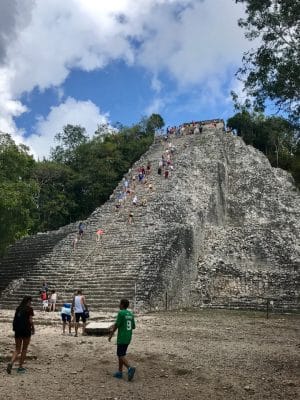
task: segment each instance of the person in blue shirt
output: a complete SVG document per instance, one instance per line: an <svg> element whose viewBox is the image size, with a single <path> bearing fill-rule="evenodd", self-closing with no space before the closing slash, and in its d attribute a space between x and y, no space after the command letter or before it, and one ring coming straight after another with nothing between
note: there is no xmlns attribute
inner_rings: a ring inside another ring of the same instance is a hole
<svg viewBox="0 0 300 400"><path fill-rule="evenodd" d="M62 308L61 311L61 316L63 324L63 336L65 333L65 331L67 323L68 323L69 333L70 336L71 334L71 303L64 303Z"/></svg>
<svg viewBox="0 0 300 400"><path fill-rule="evenodd" d="M80 239L82 239L84 231L84 226L83 222L80 222L78 228L78 234Z"/></svg>

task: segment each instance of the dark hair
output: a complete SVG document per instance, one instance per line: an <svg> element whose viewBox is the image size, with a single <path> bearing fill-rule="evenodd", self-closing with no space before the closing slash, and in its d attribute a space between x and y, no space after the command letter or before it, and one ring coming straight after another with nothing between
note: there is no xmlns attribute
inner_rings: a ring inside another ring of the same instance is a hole
<svg viewBox="0 0 300 400"><path fill-rule="evenodd" d="M124 309L127 309L129 306L129 301L126 299L121 299L120 304Z"/></svg>
<svg viewBox="0 0 300 400"><path fill-rule="evenodd" d="M21 311L25 310L28 305L29 300L30 302L32 301L32 297L30 296L24 296L24 297L19 305L17 309L19 310L23 310Z"/></svg>
<svg viewBox="0 0 300 400"><path fill-rule="evenodd" d="M82 290L80 289L78 289L77 292L78 295L81 295L82 294Z"/></svg>

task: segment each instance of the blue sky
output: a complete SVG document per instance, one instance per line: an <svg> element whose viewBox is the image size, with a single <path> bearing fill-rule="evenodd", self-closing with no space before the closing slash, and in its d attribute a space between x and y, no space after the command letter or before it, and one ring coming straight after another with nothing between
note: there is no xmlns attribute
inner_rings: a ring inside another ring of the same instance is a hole
<svg viewBox="0 0 300 400"><path fill-rule="evenodd" d="M11 133L16 141L27 144L36 157L48 156L55 135L67 123L83 125L91 136L99 124L120 122L130 126L153 112L161 114L167 125L176 125L187 121L212 118L227 118L233 114L230 90L240 91L240 85L235 78L235 72L240 65L243 52L249 48L249 44L244 38L244 33L237 25L237 19L243 16L243 8L232 0L113 0L106 2L91 0L45 0L38 2L31 0L3 0L0 5L0 103L0 131Z"/></svg>

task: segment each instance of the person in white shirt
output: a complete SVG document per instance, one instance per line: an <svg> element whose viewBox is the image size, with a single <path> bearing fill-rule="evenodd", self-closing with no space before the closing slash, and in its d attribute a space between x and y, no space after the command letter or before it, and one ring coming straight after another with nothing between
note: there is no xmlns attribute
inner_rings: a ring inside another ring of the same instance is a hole
<svg viewBox="0 0 300 400"><path fill-rule="evenodd" d="M75 337L79 336L78 335L78 330L80 319L82 320L83 326L82 330L82 334L85 334L86 318L83 311L87 310L86 302L81 290L77 290L77 295L74 296L72 304L72 315L76 314L75 315Z"/></svg>

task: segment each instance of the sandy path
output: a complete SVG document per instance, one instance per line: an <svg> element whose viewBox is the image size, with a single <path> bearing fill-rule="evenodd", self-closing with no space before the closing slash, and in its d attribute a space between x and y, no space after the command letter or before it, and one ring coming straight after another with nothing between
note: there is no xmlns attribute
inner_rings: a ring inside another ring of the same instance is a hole
<svg viewBox="0 0 300 400"><path fill-rule="evenodd" d="M5 400L96 399L118 400L125 399L179 399L218 399L222 400L247 399L294 400L300 398L300 315L272 315L268 321L263 313L250 313L234 311L200 311L151 314L137 317L137 326L132 343L129 348L128 357L138 367L134 381L117 380L111 376L116 369L115 340L108 344L107 337L81 336L77 338L61 335L61 325L37 325L30 347L29 358L26 364L27 374L18 375L14 369L9 377L5 371L8 356L13 348L13 336L10 323L1 321L0 330L0 398ZM38 316L36 320L41 320L44 316ZM2 321L6 320L2 312ZM6 318L12 314L6 313Z"/></svg>

